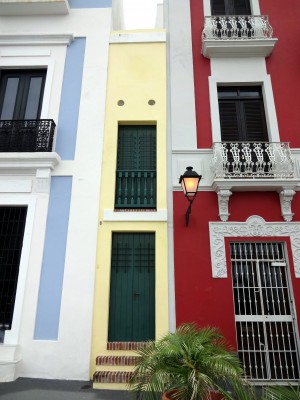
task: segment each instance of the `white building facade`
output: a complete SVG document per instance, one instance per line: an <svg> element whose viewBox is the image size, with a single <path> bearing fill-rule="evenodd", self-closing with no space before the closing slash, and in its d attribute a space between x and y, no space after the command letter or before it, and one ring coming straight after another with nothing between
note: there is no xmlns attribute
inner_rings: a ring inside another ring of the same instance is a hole
<svg viewBox="0 0 300 400"><path fill-rule="evenodd" d="M101 168L109 37L112 23L112 0L100 0L12 1L0 0L0 140L0 242L0 260L2 272L0 276L0 330L2 341L0 345L0 381L15 380L18 376L61 379L89 379L93 300ZM120 22L117 7L113 17Z"/></svg>

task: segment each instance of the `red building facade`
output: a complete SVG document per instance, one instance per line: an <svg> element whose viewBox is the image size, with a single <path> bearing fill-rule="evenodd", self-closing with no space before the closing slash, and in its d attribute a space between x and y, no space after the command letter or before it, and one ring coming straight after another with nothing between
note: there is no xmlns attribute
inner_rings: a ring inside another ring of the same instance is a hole
<svg viewBox="0 0 300 400"><path fill-rule="evenodd" d="M299 67L300 63L299 26L294 23L300 12L300 2L291 0L284 5L280 0L253 0L191 0L189 5L184 6L177 0L169 5L171 105L170 120L172 144L172 160L175 298L176 324L194 321L201 326L217 326L238 352L248 377L254 381L291 381L299 379L300 260L300 205L299 182L300 140L297 129L300 124L300 116L295 98L300 82ZM189 225L186 227L184 214L188 204L176 180L189 164L202 176L197 197L193 204Z"/></svg>

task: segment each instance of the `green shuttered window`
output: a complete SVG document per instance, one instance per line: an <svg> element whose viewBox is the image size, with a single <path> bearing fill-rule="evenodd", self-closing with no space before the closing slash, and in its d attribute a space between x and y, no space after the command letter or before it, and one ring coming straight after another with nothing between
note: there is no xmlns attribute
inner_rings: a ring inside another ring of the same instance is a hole
<svg viewBox="0 0 300 400"><path fill-rule="evenodd" d="M146 208L156 209L156 126L150 125L144 125L140 126L136 125L119 125L118 141L116 181L115 208L123 209L142 208Z"/></svg>
<svg viewBox="0 0 300 400"><path fill-rule="evenodd" d="M112 242L111 271L110 298L109 329L109 341L143 341L155 338L155 233L113 233Z"/></svg>

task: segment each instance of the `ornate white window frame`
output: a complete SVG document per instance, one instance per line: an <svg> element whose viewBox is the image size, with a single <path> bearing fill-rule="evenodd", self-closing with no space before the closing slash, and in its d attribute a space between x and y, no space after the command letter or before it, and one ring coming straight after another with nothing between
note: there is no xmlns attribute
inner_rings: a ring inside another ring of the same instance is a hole
<svg viewBox="0 0 300 400"><path fill-rule="evenodd" d="M232 238L237 237L260 237L264 238L269 237L290 237L294 266L294 270L296 278L300 278L300 223L296 222L287 223L283 222L267 222L261 217L256 215L252 215L244 222L210 222L209 225L211 254L212 274L213 278L227 278L227 268L226 257L225 238L230 237Z"/></svg>
<svg viewBox="0 0 300 400"><path fill-rule="evenodd" d="M272 142L278 142L280 141L278 124L270 75L263 75L251 76L245 71L243 80L239 77L235 77L233 74L229 76L225 69L223 76L215 76L213 75L209 77L209 90L211 114L212 130L213 142L221 142L221 132L219 108L218 95L218 85L224 85L241 86L245 85L252 86L250 85L262 86L263 97L265 112L269 141ZM234 67L235 61L231 61Z"/></svg>

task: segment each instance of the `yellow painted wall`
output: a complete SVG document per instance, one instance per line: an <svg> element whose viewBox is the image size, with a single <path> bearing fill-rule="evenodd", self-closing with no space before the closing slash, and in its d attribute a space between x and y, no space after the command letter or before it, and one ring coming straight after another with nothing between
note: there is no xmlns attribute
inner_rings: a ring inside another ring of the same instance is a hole
<svg viewBox="0 0 300 400"><path fill-rule="evenodd" d="M114 43L110 45L105 124L104 144L99 216L99 226L95 288L92 353L91 358L92 374L95 367L95 359L97 355L108 353L106 349L108 330L109 306L110 272L112 232L155 232L156 246L156 337L159 337L168 330L168 263L167 222L146 221L142 222L134 221L125 222L104 220L104 210L114 210L115 178L117 150L118 124L157 124L157 209L166 210L167 206L166 192L167 188L166 173L166 50L165 43L153 42L151 43ZM148 100L155 100L155 105L149 105ZM117 105L120 100L125 101L123 106ZM133 218L137 212L127 212ZM146 214L155 215L155 211L150 211ZM114 31L114 35L121 34Z"/></svg>

